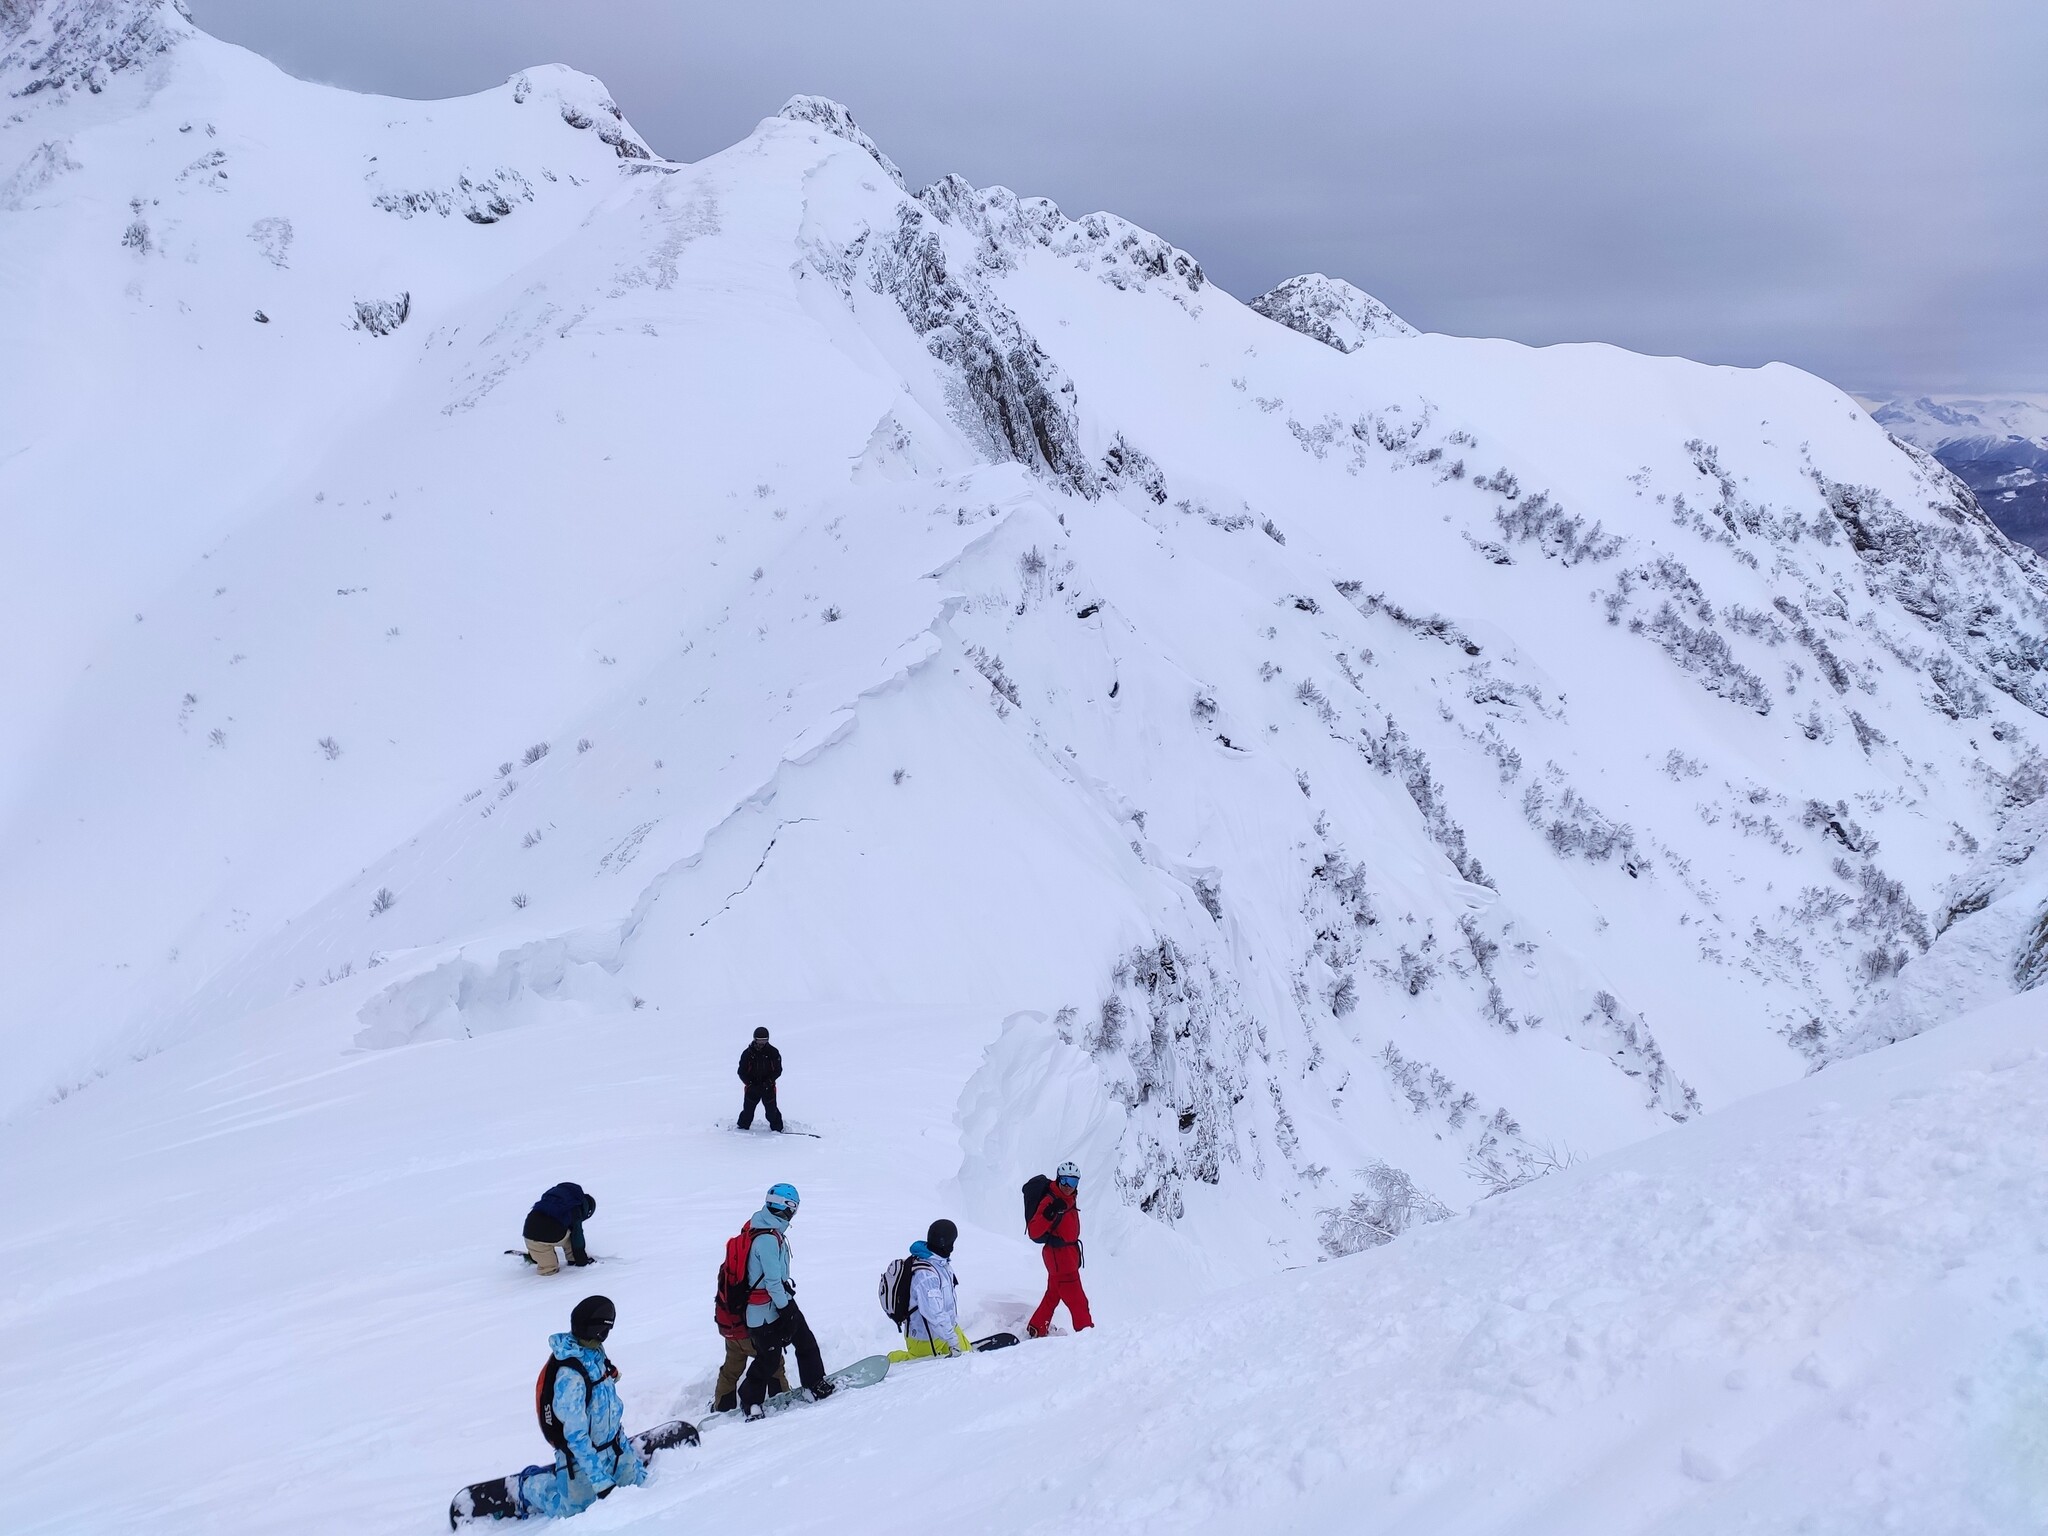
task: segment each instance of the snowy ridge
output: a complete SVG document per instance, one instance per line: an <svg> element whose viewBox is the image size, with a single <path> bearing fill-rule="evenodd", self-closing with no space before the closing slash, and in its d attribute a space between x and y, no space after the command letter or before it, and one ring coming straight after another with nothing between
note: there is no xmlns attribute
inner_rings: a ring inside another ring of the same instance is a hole
<svg viewBox="0 0 2048 1536"><path fill-rule="evenodd" d="M1354 351L1367 339L1385 336L1403 337L1421 334L1377 299L1345 281L1314 272L1289 279L1249 303L1252 310L1346 354Z"/></svg>
<svg viewBox="0 0 2048 1536"><path fill-rule="evenodd" d="M948 178L913 198L843 107L800 97L736 149L686 168L654 159L595 80L549 67L462 102L391 105L312 88L195 34L153 96L112 83L90 121L48 95L5 125L12 184L38 188L5 238L33 296L70 282L163 415L116 455L86 447L120 399L102 379L22 392L2 474L17 505L134 508L112 541L62 517L13 534L55 598L9 619L51 662L11 685L5 911L30 952L65 957L27 973L18 1109L307 991L350 1013L349 1038L379 1046L700 1001L946 1007L981 1046L1028 1013L1094 1074L1131 1206L1164 1222L1257 1222L1282 1253L1343 1250L1351 1200L1408 1188L1399 1226L1802 1072L1850 1042L1936 939L1932 911L2007 816L2039 796L2048 581L1932 459L1902 451L1842 394L1800 374L1415 335L1346 284L1283 284L1330 345L1217 293L1192 257L1132 225ZM9 344L45 360L80 345L51 302L9 308ZM1372 327L1402 344L1340 352Z"/></svg>

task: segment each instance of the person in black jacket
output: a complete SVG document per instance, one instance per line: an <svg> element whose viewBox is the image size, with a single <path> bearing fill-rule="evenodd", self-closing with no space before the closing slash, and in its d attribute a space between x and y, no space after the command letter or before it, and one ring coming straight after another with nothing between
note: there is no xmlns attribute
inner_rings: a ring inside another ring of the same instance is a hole
<svg viewBox="0 0 2048 1536"><path fill-rule="evenodd" d="M757 1106L764 1109L769 1126L775 1132L783 1132L784 1126L776 1096L776 1084L782 1072L782 1061L778 1050L771 1043L768 1029L760 1026L754 1032L752 1041L739 1057L738 1075L745 1086L743 1107L737 1121L737 1129L750 1130Z"/></svg>
<svg viewBox="0 0 2048 1536"><path fill-rule="evenodd" d="M580 1267L589 1263L582 1223L594 1214L597 1202L574 1183L561 1183L548 1189L532 1207L522 1228L526 1253L544 1276L559 1273L558 1247L566 1250L569 1265Z"/></svg>

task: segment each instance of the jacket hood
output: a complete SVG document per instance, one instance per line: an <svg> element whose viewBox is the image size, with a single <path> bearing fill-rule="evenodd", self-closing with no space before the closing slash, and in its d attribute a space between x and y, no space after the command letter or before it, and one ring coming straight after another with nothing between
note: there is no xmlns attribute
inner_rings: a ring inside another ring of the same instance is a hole
<svg viewBox="0 0 2048 1536"><path fill-rule="evenodd" d="M771 1212L764 1205L750 1220L750 1224L757 1228L768 1228L780 1232L786 1232L788 1225L788 1219Z"/></svg>
<svg viewBox="0 0 2048 1536"><path fill-rule="evenodd" d="M922 1260L930 1260L936 1256L924 1240L916 1240L909 1246L909 1253L911 1257Z"/></svg>
<svg viewBox="0 0 2048 1536"><path fill-rule="evenodd" d="M559 1332L551 1335L549 1340L551 1352L555 1358L563 1360L575 1359L591 1369L592 1374L600 1373L607 1362L607 1356L602 1348L594 1348L584 1345L568 1332Z"/></svg>

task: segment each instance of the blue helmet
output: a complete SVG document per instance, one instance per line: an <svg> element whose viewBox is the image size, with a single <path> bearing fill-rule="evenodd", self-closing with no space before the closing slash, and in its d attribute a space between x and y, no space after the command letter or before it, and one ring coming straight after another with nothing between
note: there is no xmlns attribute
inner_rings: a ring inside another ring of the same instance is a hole
<svg viewBox="0 0 2048 1536"><path fill-rule="evenodd" d="M800 1194L793 1185L783 1182L771 1186L766 1195L765 1207L772 1213L786 1218L794 1214L800 1203Z"/></svg>

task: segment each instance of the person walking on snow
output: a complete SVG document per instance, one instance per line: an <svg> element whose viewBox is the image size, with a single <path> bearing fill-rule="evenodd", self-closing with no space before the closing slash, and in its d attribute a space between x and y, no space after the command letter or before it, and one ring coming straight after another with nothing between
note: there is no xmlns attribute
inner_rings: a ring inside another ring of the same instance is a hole
<svg viewBox="0 0 2048 1536"><path fill-rule="evenodd" d="M972 1346L957 1321L957 1281L949 1263L958 1234L954 1222L942 1218L932 1223L924 1240L910 1244L909 1253L914 1267L910 1282L910 1314L904 1328L906 1348L889 1353L893 1363L934 1356L949 1356L971 1352Z"/></svg>
<svg viewBox="0 0 2048 1536"><path fill-rule="evenodd" d="M1076 1332L1092 1327L1092 1318L1080 1275L1084 1260L1078 1211L1079 1168L1071 1161L1060 1164L1054 1181L1027 1220L1028 1235L1040 1245L1048 1279L1045 1294L1027 1323L1027 1333L1034 1338L1046 1337L1056 1306L1065 1303Z"/></svg>
<svg viewBox="0 0 2048 1536"><path fill-rule="evenodd" d="M523 1228L524 1250L543 1276L560 1272L556 1249L564 1249L569 1265L580 1267L589 1264L582 1223L594 1215L597 1202L576 1184L564 1182L548 1189L530 1210Z"/></svg>
<svg viewBox="0 0 2048 1536"><path fill-rule="evenodd" d="M559 1518L577 1514L619 1486L636 1486L645 1480L645 1468L636 1445L623 1432L623 1407L615 1384L620 1374L603 1347L617 1319L613 1302L597 1294L581 1300L572 1311L569 1331L550 1336L550 1357L537 1384L536 1405L543 1433L555 1447L553 1466L529 1466L518 1477L520 1518L539 1516Z"/></svg>
<svg viewBox="0 0 2048 1536"><path fill-rule="evenodd" d="M757 1232L749 1248L747 1279L749 1287L746 1321L754 1357L737 1391L746 1420L761 1419L770 1381L783 1367L783 1350L794 1345L801 1386L814 1401L826 1398L836 1389L826 1380L819 1346L795 1299L786 1231L800 1204L799 1192L790 1184L780 1182L769 1189L762 1209L751 1218L750 1226Z"/></svg>
<svg viewBox="0 0 2048 1536"><path fill-rule="evenodd" d="M764 1109L770 1129L778 1134L785 1129L777 1101L776 1084L783 1070L779 1051L770 1042L769 1030L765 1027L756 1027L750 1044L743 1051L738 1062L738 1075L745 1086L742 1110L737 1121L737 1129L750 1131L757 1106Z"/></svg>

